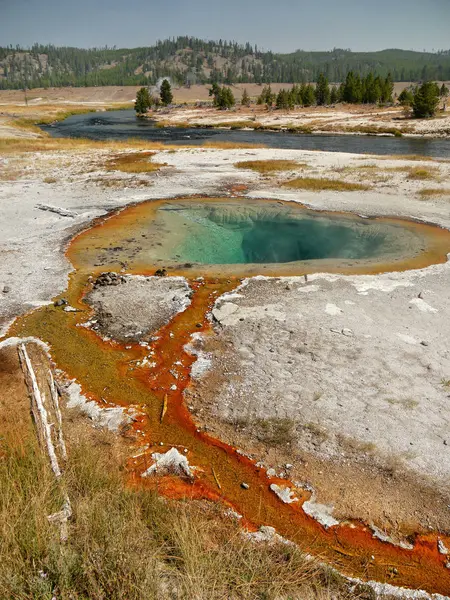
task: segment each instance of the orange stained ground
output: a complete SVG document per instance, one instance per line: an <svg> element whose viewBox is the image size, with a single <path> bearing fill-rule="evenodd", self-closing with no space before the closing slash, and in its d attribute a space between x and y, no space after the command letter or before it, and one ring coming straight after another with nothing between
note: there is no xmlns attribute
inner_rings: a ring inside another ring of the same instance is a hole
<svg viewBox="0 0 450 600"><path fill-rule="evenodd" d="M106 270L80 260L84 249L101 237L114 238L116 227L123 228L136 219L143 205L124 210L117 216L97 223L94 227L78 236L68 249L68 256L75 268L65 297L83 312L69 314L54 306L43 307L18 320L9 335L35 335L50 344L56 365L81 384L84 393L104 406L115 404L136 406L142 415L133 425L139 440L140 456L128 462L130 480L133 485L154 487L171 498L188 497L221 501L243 515L243 524L253 530L264 524L275 527L280 534L297 543L306 551L330 563L344 574L444 594L450 594L450 569L446 568L447 558L438 551L438 540L435 534L416 536L413 550L408 550L377 540L362 522L349 522L327 529L303 512L301 505L310 495L287 481L267 477L266 472L233 448L198 429L183 401L183 393L190 381L190 368L195 358L183 349L195 332L209 333L210 327L207 315L217 297L237 286L240 280L220 277L209 277L204 280L191 279L189 283L194 291L190 306L159 331L156 340L148 340L150 349L135 343L122 344L103 340L94 332L79 325L89 319L90 310L83 302L83 296L89 288L88 276ZM142 479L141 475L152 462L151 453L165 451L174 446L187 453L189 463L197 468L193 482L174 477L150 478ZM288 486L295 491L299 501L285 505L269 488L270 482ZM158 364L153 368L136 364L152 351L152 360ZM142 269L132 265L130 272L152 272L152 266ZM442 243L440 230L435 229L439 247ZM450 548L450 538L440 537ZM167 409L161 422L166 397ZM434 250L436 259L445 259ZM249 489L241 488L243 482L248 483Z"/></svg>

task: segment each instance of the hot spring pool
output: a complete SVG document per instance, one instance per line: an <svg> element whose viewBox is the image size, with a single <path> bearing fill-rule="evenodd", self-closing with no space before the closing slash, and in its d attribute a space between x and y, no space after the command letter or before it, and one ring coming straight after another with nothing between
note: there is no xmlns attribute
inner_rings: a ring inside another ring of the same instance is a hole
<svg viewBox="0 0 450 600"><path fill-rule="evenodd" d="M191 271L200 274L231 275L252 274L296 274L316 271L345 272L371 272L418 267L443 260L450 247L450 233L435 227L399 219L365 218L350 214L313 211L295 203L241 198L188 198L146 202L126 209L78 237L71 246L76 255L75 260L80 266L143 270L162 267L175 272Z"/></svg>

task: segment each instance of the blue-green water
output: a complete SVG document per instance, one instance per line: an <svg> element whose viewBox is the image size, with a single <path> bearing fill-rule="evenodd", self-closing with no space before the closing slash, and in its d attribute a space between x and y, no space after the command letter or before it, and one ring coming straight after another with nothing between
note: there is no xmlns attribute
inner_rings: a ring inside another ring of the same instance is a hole
<svg viewBox="0 0 450 600"><path fill-rule="evenodd" d="M370 260L393 254L407 252L416 246L417 240L413 233L391 224L386 224L362 218L350 218L338 215L331 217L315 212L273 203L247 203L243 202L195 203L166 205L159 210L158 220L162 231L168 232L164 252L170 261L207 265L276 264L329 259L352 261ZM166 253L170 247L170 256Z"/></svg>
<svg viewBox="0 0 450 600"><path fill-rule="evenodd" d="M263 144L271 148L318 150L333 152L368 153L381 155L400 154L417 154L438 157L450 157L450 139L376 137L347 135L312 135L257 131L233 131L208 128L177 128L171 127L159 128L149 120L137 118L133 110L76 115L51 125L41 126L54 137L78 137L99 140L125 140L131 138L138 138L151 141L197 145L209 140Z"/></svg>

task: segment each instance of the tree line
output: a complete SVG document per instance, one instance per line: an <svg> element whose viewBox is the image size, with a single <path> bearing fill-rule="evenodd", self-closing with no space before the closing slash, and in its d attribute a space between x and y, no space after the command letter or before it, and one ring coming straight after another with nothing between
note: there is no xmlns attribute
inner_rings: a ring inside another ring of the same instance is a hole
<svg viewBox="0 0 450 600"><path fill-rule="evenodd" d="M323 73L319 75L318 81L315 87L311 84L293 85L290 90L282 89L276 95L272 90L270 85L264 86L257 100L257 105L266 105L269 110L275 105L276 109L291 109L297 106L307 107L312 105L325 106L339 102L352 103L389 104L394 102L393 94L394 86L390 74L385 79L370 74L363 79L351 71L347 76L346 81L339 86L331 86ZM434 82L425 82L421 85L403 89L397 100L406 108L411 108L415 118L426 118L434 116L437 111L440 100L449 96L449 90L445 84L440 87ZM161 84L159 96L151 97L147 87L142 87L137 93L135 104L135 110L138 115L144 115L151 106L168 106L173 102L173 95L169 80L164 79ZM209 91L209 95L212 99L213 106L219 109L230 109L237 103L231 88L214 83ZM249 107L252 101L244 88L240 105Z"/></svg>
<svg viewBox="0 0 450 600"><path fill-rule="evenodd" d="M231 85L237 83L301 83L317 82L321 74L329 80L337 83L344 82L350 72L363 81L372 72L384 79L390 74L392 81L411 81L450 80L450 50L432 53L392 50L370 53L352 52L343 48L325 52L308 52L301 50L288 54L278 54L268 51L263 51L256 46L225 41L208 41L186 36L156 42L154 46L126 49L106 46L101 48L84 49L36 44L29 48L14 46L0 47L0 89L14 89L40 87L126 85L153 85L163 76L180 85L194 82L224 85Z"/></svg>
<svg viewBox="0 0 450 600"><path fill-rule="evenodd" d="M272 91L270 85L264 87L257 100L258 104L275 105L280 109L287 109L297 106L327 105L342 102L350 103L383 104L388 104L393 102L394 83L390 74L383 78L372 73L363 78L351 71L340 86L330 85L327 78L323 73L319 74L316 86L309 84L293 85L291 90L282 89L276 96Z"/></svg>

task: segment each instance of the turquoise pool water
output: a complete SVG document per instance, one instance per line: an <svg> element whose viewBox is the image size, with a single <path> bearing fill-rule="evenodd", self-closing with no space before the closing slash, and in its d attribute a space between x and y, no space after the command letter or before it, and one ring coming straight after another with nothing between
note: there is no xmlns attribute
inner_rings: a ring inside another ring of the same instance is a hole
<svg viewBox="0 0 450 600"><path fill-rule="evenodd" d="M170 259L179 262L215 265L278 263L332 259L361 260L370 259L397 252L402 247L401 240L405 241L403 236L399 236L394 226L360 218L348 218L338 215L331 217L275 203L248 204L236 202L223 204L197 204L164 206L158 212L164 223L164 231L177 232L175 236L168 234L173 243Z"/></svg>

